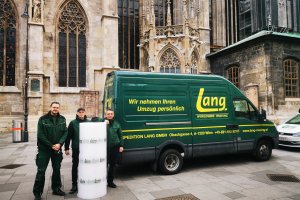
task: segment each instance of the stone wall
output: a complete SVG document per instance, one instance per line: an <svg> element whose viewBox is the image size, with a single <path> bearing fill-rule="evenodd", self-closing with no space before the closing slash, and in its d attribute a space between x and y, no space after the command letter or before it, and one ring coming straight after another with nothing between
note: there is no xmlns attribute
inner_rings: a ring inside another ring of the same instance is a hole
<svg viewBox="0 0 300 200"><path fill-rule="evenodd" d="M85 91L93 91L101 95L103 88L98 88L99 82L104 82L106 73L102 76L96 75L96 71L102 70L103 66L107 68L117 68L118 64L118 21L117 2L114 0L109 0L103 1L99 0L93 1L79 0L75 1L80 7L86 22L86 37L87 41L86 56L86 81L87 79L86 87L58 87L58 29L57 25L60 11L69 0L52 0L42 1L41 10L39 17L33 20L33 4L32 0L12 0L16 15L17 26L16 55L16 86L4 87L0 87L0 131L7 132L12 125L1 119L9 117L18 119L23 118L24 110L25 54L26 56L27 20L20 17L24 11L26 2L29 2L29 17L28 21L29 32L28 36L29 62L28 98L29 118L29 128L34 126L39 116L49 111L49 106L52 101L59 101L61 104L61 112L65 115L70 116L74 116L78 107L81 106L80 97L80 92ZM97 111L98 115L101 105L101 101L97 100Z"/></svg>
<svg viewBox="0 0 300 200"><path fill-rule="evenodd" d="M216 74L226 77L226 69L229 67L234 65L239 66L240 70L240 89L245 91L245 87L250 84L254 85L258 85L259 91L259 97L264 97L266 92L266 72L265 68L266 64L266 57L264 48L264 44L257 44L252 46L247 46L246 48L242 48L236 51L230 52L214 58L210 60L211 66L211 71ZM261 104L263 99L259 99Z"/></svg>
<svg viewBox="0 0 300 200"><path fill-rule="evenodd" d="M248 85L258 85L258 107L261 107L267 110L269 115L274 115L279 110L285 110L283 107L290 104L296 105L300 105L300 99L296 98L292 100L285 98L284 83L284 70L283 63L284 59L291 57L298 59L300 61L300 46L288 39L281 40L276 38L270 38L262 40L258 40L230 48L227 50L210 57L211 69L213 73L226 77L226 69L234 64L240 67L240 89L245 91Z"/></svg>

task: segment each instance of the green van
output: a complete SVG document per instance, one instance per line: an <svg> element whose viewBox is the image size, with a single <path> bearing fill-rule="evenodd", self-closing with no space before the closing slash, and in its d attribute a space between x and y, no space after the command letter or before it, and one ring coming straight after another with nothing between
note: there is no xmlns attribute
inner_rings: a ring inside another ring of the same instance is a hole
<svg viewBox="0 0 300 200"><path fill-rule="evenodd" d="M120 122L123 132L125 150L122 154L122 163L151 162L164 174L175 174L181 170L183 163L183 158L193 158L201 156L238 153L251 153L258 161L265 161L271 157L272 149L278 147L278 133L273 123L266 119L266 114L264 110L260 113L257 109L237 87L223 77L215 75L202 75L136 72L128 71L113 71L107 75L104 93L103 110L110 108L114 110L116 120Z"/></svg>

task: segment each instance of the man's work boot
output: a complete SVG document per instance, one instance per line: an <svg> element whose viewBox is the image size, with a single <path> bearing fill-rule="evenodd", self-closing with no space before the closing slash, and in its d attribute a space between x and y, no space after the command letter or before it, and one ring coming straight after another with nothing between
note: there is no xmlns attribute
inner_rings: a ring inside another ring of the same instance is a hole
<svg viewBox="0 0 300 200"><path fill-rule="evenodd" d="M72 185L72 187L69 193L69 194L73 194L77 192L78 190L77 185Z"/></svg>
<svg viewBox="0 0 300 200"><path fill-rule="evenodd" d="M41 194L34 194L35 197L34 200L41 200L42 198L41 199Z"/></svg>
<svg viewBox="0 0 300 200"><path fill-rule="evenodd" d="M115 185L112 181L111 183L108 183L108 187L115 188L117 187L116 184Z"/></svg>
<svg viewBox="0 0 300 200"><path fill-rule="evenodd" d="M53 191L53 195L61 196L65 196L65 192L63 191L59 188L58 188L54 190Z"/></svg>

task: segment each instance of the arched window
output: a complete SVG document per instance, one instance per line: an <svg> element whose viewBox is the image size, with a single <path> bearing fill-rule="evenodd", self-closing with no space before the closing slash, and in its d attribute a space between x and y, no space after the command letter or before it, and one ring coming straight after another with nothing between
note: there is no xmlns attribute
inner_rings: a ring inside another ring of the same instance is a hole
<svg viewBox="0 0 300 200"><path fill-rule="evenodd" d="M15 70L16 38L16 16L15 11L10 0L0 0L0 86L14 86L15 84Z"/></svg>
<svg viewBox="0 0 300 200"><path fill-rule="evenodd" d="M239 82L240 82L239 79L240 79L239 68L238 66L232 66L228 68L227 67L226 74L226 78L230 81L237 87L239 88L240 87Z"/></svg>
<svg viewBox="0 0 300 200"><path fill-rule="evenodd" d="M285 92L285 96L288 97L299 97L299 62L293 59L287 59L283 61L284 69L284 78Z"/></svg>
<svg viewBox="0 0 300 200"><path fill-rule="evenodd" d="M75 1L71 0L64 6L61 13L59 17L58 28L59 58L59 87L86 87L86 24L83 12Z"/></svg>
<svg viewBox="0 0 300 200"><path fill-rule="evenodd" d="M167 73L180 73L180 62L176 54L173 50L169 48L169 49L166 50L161 57L160 62L160 72Z"/></svg>

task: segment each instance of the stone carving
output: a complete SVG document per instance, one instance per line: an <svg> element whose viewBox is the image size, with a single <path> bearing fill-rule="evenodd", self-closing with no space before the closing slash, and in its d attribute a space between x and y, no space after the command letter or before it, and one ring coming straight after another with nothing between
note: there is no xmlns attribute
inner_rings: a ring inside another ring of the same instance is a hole
<svg viewBox="0 0 300 200"><path fill-rule="evenodd" d="M99 91L81 91L80 94L80 106L85 108L87 117L93 117L98 116L99 112L99 107L98 109L99 103Z"/></svg>
<svg viewBox="0 0 300 200"><path fill-rule="evenodd" d="M282 0L278 2L279 7L284 7L285 5L284 1Z"/></svg>
<svg viewBox="0 0 300 200"><path fill-rule="evenodd" d="M31 82L31 91L34 92L39 92L40 90L40 80L36 79L32 79Z"/></svg>
<svg viewBox="0 0 300 200"><path fill-rule="evenodd" d="M191 57L191 62L190 73L193 74L197 74L198 62L198 58L194 50Z"/></svg>
<svg viewBox="0 0 300 200"><path fill-rule="evenodd" d="M32 21L39 23L41 22L41 8L42 10L41 0L33 0L32 3Z"/></svg>

